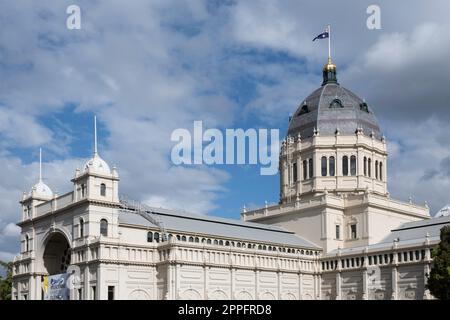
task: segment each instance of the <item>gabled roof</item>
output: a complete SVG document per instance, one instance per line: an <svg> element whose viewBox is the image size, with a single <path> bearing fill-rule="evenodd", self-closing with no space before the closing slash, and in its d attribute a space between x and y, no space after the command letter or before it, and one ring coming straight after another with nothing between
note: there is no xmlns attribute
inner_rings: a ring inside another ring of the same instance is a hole
<svg viewBox="0 0 450 320"><path fill-rule="evenodd" d="M159 208L151 208L153 213L164 225L165 229L169 232L185 232L195 234L238 239L245 241L249 241L266 242L281 245L287 245L315 249L320 249L320 247L309 241L298 236L294 233L279 227L256 223L246 222L238 220L189 213ZM137 213L126 211L121 211L119 215L119 223L124 224L141 226L159 228Z"/></svg>

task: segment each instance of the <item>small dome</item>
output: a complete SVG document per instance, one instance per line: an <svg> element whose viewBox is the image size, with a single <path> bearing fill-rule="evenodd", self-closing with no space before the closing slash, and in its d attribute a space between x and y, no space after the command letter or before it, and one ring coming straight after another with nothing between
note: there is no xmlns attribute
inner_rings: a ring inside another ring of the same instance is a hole
<svg viewBox="0 0 450 320"><path fill-rule="evenodd" d="M450 205L447 205L445 206L436 213L435 217L438 218L436 217L450 216Z"/></svg>
<svg viewBox="0 0 450 320"><path fill-rule="evenodd" d="M42 180L40 181L32 187L31 194L32 196L42 198L52 198L53 196L53 192Z"/></svg>
<svg viewBox="0 0 450 320"><path fill-rule="evenodd" d="M101 174L105 174L110 175L111 171L109 166L98 154L94 154L94 157L89 160L85 163L85 170L88 171Z"/></svg>

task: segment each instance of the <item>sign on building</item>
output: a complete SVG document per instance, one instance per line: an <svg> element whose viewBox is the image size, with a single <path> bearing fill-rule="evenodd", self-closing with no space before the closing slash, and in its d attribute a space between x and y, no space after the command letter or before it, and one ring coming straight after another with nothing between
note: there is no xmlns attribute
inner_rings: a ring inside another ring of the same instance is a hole
<svg viewBox="0 0 450 320"><path fill-rule="evenodd" d="M70 290L68 285L68 281L70 276L67 272L63 274L59 274L50 276L45 276L43 284L44 296L44 300L70 300Z"/></svg>

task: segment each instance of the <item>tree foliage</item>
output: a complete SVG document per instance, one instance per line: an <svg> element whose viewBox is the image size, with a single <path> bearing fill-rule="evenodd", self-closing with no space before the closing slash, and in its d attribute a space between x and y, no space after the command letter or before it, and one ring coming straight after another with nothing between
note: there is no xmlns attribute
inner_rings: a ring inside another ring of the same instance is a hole
<svg viewBox="0 0 450 320"><path fill-rule="evenodd" d="M6 262L0 261L0 267L4 268L6 271L6 277L4 278L0 276L0 300L11 300L12 277L12 262Z"/></svg>
<svg viewBox="0 0 450 320"><path fill-rule="evenodd" d="M428 280L428 284L427 286L433 296L441 300L450 300L450 226L446 226L441 229L440 238L440 242L438 246L433 250L432 254L433 260L433 264Z"/></svg>

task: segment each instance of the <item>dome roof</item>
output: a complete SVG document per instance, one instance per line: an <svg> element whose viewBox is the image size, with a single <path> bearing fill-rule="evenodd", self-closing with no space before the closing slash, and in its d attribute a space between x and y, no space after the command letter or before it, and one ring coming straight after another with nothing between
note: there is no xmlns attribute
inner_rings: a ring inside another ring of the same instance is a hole
<svg viewBox="0 0 450 320"><path fill-rule="evenodd" d="M354 134L357 129L361 127L364 134L369 135L373 132L376 138L381 139L381 134L378 122L371 108L359 97L349 90L339 85L336 79L336 66L330 61L324 66L323 73L324 80L321 87L312 92L300 105L290 120L288 131L288 136L296 136L300 134L302 138L312 137L315 129L322 135L334 135L338 129L341 134Z"/></svg>
<svg viewBox="0 0 450 320"><path fill-rule="evenodd" d="M84 170L95 173L111 175L111 171L109 166L96 152L93 157L85 163Z"/></svg>
<svg viewBox="0 0 450 320"><path fill-rule="evenodd" d="M41 180L39 182L32 187L31 194L32 195L35 197L44 198L51 198L53 197L53 193L51 189Z"/></svg>
<svg viewBox="0 0 450 320"><path fill-rule="evenodd" d="M437 219L437 217L450 216L450 205L447 205L445 206L438 211L435 216Z"/></svg>

